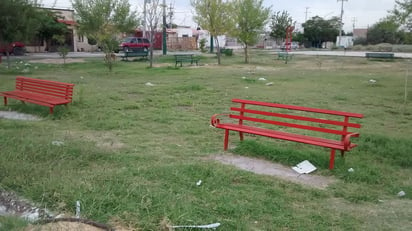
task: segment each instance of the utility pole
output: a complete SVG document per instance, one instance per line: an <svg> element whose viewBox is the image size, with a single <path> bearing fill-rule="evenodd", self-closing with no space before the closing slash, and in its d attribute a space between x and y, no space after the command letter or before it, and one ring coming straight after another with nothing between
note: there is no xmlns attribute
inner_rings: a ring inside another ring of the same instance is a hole
<svg viewBox="0 0 412 231"><path fill-rule="evenodd" d="M307 20L308 13L311 13L309 12L308 11L309 7L305 7L306 11L305 9L305 23Z"/></svg>
<svg viewBox="0 0 412 231"><path fill-rule="evenodd" d="M342 19L343 21L343 15L344 11L343 9L344 1L348 1L349 0L337 0L338 3L340 1L341 3L341 9L340 22L339 37L338 43L338 47L342 46L341 45L342 30L343 24Z"/></svg>
<svg viewBox="0 0 412 231"><path fill-rule="evenodd" d="M357 22L357 18L355 17L353 17L352 20L353 32L355 29L355 23Z"/></svg>
<svg viewBox="0 0 412 231"><path fill-rule="evenodd" d="M173 11L172 3L170 3L168 17L169 15L169 28L173 28L173 22L172 24L173 14L174 14Z"/></svg>
<svg viewBox="0 0 412 231"><path fill-rule="evenodd" d="M167 54L167 50L166 37L167 36L166 31L166 4L165 0L163 0L163 32L162 36L163 38L162 45L163 55L166 55Z"/></svg>

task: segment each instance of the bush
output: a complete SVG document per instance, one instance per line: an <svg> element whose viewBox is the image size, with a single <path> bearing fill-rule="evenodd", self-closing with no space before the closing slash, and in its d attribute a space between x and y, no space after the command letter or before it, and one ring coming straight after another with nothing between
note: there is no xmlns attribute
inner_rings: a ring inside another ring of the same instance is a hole
<svg viewBox="0 0 412 231"><path fill-rule="evenodd" d="M392 44L386 43L382 43L375 45L376 47L375 46L375 51L388 52L392 52L393 49Z"/></svg>

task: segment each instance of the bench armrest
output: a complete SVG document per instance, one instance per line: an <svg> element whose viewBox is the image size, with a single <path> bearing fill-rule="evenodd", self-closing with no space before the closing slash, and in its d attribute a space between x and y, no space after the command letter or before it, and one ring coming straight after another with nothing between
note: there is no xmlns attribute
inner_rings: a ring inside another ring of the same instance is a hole
<svg viewBox="0 0 412 231"><path fill-rule="evenodd" d="M344 148L344 149L348 151L351 149L351 143L350 138L353 137L359 137L359 133L352 133L345 135L345 136L343 140Z"/></svg>
<svg viewBox="0 0 412 231"><path fill-rule="evenodd" d="M217 117L224 116L229 116L229 114L214 114L211 118L210 122L211 126L215 127L220 123L220 119Z"/></svg>

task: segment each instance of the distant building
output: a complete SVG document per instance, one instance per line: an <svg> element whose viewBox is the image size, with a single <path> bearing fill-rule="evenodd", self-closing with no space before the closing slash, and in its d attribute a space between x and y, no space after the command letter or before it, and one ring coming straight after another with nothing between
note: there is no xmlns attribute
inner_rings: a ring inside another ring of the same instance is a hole
<svg viewBox="0 0 412 231"><path fill-rule="evenodd" d="M368 29L358 28L357 29L353 29L353 39L355 40L359 38L367 38L367 35Z"/></svg>
<svg viewBox="0 0 412 231"><path fill-rule="evenodd" d="M336 42L337 47L341 47L345 48L352 47L353 45L353 36L341 36L341 38L338 36L337 35ZM340 45L339 43L340 40Z"/></svg>

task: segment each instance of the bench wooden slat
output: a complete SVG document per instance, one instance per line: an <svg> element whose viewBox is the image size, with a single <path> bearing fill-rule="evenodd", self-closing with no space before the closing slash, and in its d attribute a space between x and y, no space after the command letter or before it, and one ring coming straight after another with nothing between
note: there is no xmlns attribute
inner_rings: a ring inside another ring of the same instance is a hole
<svg viewBox="0 0 412 231"><path fill-rule="evenodd" d="M217 125L218 128L227 129L235 131L253 134L263 136L291 141L303 143L330 148L341 150L345 150L344 143L341 141L327 139L290 133L261 128L242 125L227 123ZM350 148L356 147L356 144L351 143Z"/></svg>
<svg viewBox="0 0 412 231"><path fill-rule="evenodd" d="M242 103L254 105L270 107L281 108L286 109L303 111L310 112L320 113L333 115L348 116L348 117L363 118L363 114L354 113L338 111L322 109L306 107L292 105L288 105L272 103L256 101L247 100L239 99L233 99L232 102L238 103Z"/></svg>
<svg viewBox="0 0 412 231"><path fill-rule="evenodd" d="M334 125L351 127L355 128L359 128L362 126L359 124L339 121L322 119L300 116L285 114L270 112L254 110L249 109L245 109L233 107L231 107L230 110L235 111L249 113L262 115L269 116L275 116L277 117L304 121L320 123Z"/></svg>
<svg viewBox="0 0 412 231"><path fill-rule="evenodd" d="M231 118L242 120L245 120L262 123L276 125L287 127L297 128L302 129L327 133L338 135L346 135L349 133L339 130L330 129L324 128L311 126L296 124L271 120L267 120L263 119L236 115L230 115L230 119Z"/></svg>

